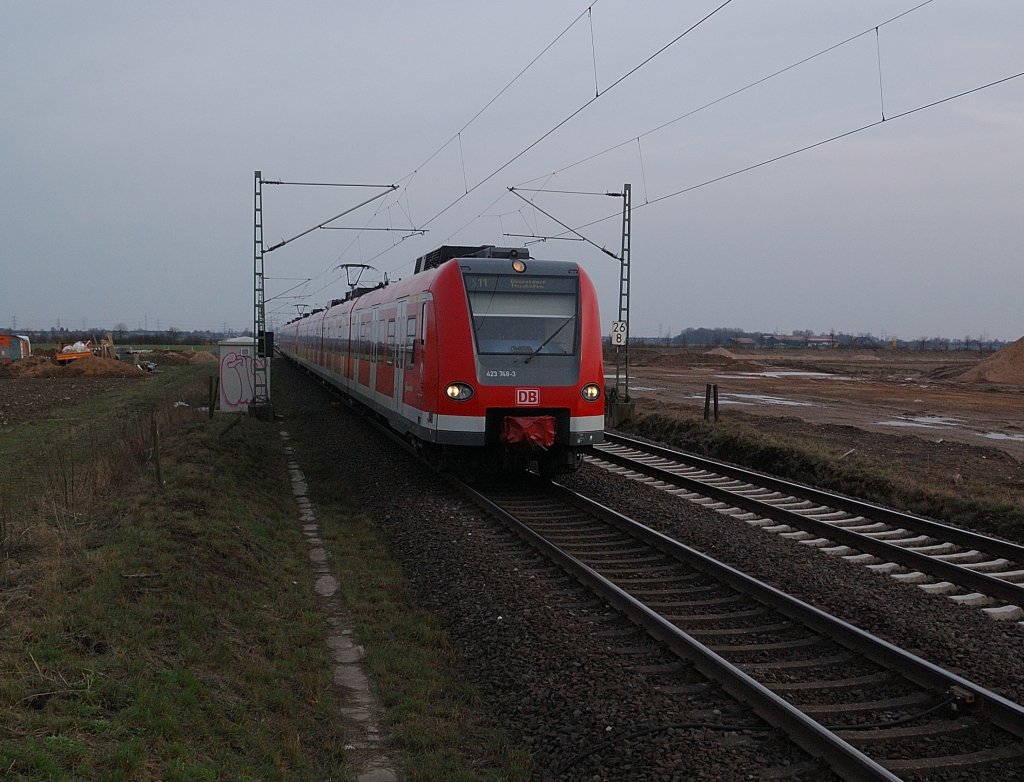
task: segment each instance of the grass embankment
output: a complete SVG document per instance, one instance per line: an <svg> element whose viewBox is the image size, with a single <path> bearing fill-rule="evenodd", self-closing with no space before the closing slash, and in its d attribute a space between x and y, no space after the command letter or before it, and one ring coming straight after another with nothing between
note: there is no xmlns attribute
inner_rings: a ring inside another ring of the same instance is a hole
<svg viewBox="0 0 1024 782"><path fill-rule="evenodd" d="M1010 497L1005 489L972 489L968 492L960 491L947 480L935 480L924 470L914 470L911 464L899 468L878 458L859 453L850 455L847 447L829 447L800 438L761 433L755 424L728 420L709 425L696 415L670 414L648 410L640 406L634 419L619 428L623 431L703 455L872 502L1024 542L1024 507L1019 498Z"/></svg>
<svg viewBox="0 0 1024 782"><path fill-rule="evenodd" d="M0 668L0 775L7 779L162 780L344 778L345 767L321 619L309 586L309 573L279 448L267 448L268 426L245 418L226 433L226 418L210 419L174 402L205 403L207 369L177 366L164 373L128 382L117 392L65 405L55 417L6 427L0 435L5 474L0 485ZM154 482L153 419L158 423L163 487Z"/></svg>
<svg viewBox="0 0 1024 782"><path fill-rule="evenodd" d="M184 366L128 381L116 392L66 403L59 410L0 431L0 624L0 779L195 780L352 779L356 770L348 764L342 695L331 683L332 664L324 642L331 631L318 605L276 427L244 416L209 418L194 408L206 403L208 367ZM378 540L372 523L351 504L335 460L302 448L322 531L354 623L388 708L385 722L412 780L523 780L529 762L498 735L479 727L472 690L460 682L444 633L432 617L416 609L399 568ZM162 487L155 480L153 420L158 424Z"/></svg>

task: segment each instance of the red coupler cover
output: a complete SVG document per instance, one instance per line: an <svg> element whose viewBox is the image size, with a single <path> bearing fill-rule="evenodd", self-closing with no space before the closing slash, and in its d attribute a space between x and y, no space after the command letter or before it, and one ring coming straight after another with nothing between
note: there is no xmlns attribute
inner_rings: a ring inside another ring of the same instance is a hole
<svg viewBox="0 0 1024 782"><path fill-rule="evenodd" d="M510 444L523 444L548 448L554 444L556 423L553 416L521 416L514 417L510 416L504 418L502 426L501 437L503 442Z"/></svg>

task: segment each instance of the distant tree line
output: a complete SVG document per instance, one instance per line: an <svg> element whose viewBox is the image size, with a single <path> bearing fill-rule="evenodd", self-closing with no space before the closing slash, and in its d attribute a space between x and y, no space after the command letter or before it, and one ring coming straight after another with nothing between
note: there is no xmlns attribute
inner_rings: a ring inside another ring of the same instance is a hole
<svg viewBox="0 0 1024 782"><path fill-rule="evenodd" d="M1009 344L1004 340L992 339L986 336L974 337L969 335L962 338L932 337L925 336L910 340L898 338L880 337L867 333L850 334L841 332L818 334L810 330L795 330L787 334L746 331L740 328L718 327L689 327L674 336L660 337L630 337L631 344L666 345L685 347L733 347L764 348L793 347L848 349L860 348L932 350L947 351L996 351Z"/></svg>
<svg viewBox="0 0 1024 782"><path fill-rule="evenodd" d="M116 345L187 345L210 344L226 338L237 336L252 336L251 330L222 332L209 330L182 330L172 327L162 330L129 329L125 324L119 324L112 329L71 329L64 327L55 327L44 330L27 330L17 329L18 333L29 337L33 344L45 343L66 344L87 340L100 341L110 334Z"/></svg>
<svg viewBox="0 0 1024 782"><path fill-rule="evenodd" d="M787 334L747 331L739 328L719 327L689 327L673 336L655 337L630 337L630 344L667 345L684 347L807 348L851 349L855 348L904 349L950 351L996 351L1007 345L1005 340L992 339L986 336L955 338L924 336L911 340L876 336L869 333L850 334L841 332L818 334L810 330L794 330ZM34 344L45 343L65 344L88 340L100 341L109 333L117 345L184 345L211 344L223 339L239 336L252 336L251 328L240 331L182 330L173 327L161 330L130 329L124 324L118 324L112 329L75 329L53 327L45 330L16 330L29 338Z"/></svg>

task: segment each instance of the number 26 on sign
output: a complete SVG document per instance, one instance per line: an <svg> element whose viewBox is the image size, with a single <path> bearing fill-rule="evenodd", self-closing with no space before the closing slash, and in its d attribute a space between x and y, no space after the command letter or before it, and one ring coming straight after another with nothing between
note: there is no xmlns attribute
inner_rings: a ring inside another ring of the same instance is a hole
<svg viewBox="0 0 1024 782"><path fill-rule="evenodd" d="M627 341L627 326L626 321L620 320L612 321L611 340L611 345L621 346L625 345Z"/></svg>

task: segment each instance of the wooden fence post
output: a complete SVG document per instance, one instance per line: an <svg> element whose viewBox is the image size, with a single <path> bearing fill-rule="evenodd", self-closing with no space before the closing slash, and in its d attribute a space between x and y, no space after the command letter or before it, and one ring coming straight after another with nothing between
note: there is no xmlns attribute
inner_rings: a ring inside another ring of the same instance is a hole
<svg viewBox="0 0 1024 782"><path fill-rule="evenodd" d="M214 416L215 407L219 396L219 377L213 376L209 376L209 382L208 405L208 416L211 420Z"/></svg>
<svg viewBox="0 0 1024 782"><path fill-rule="evenodd" d="M159 432L155 409L151 417L152 427L153 459L154 459L156 479L159 487L163 487L162 471L160 461Z"/></svg>

